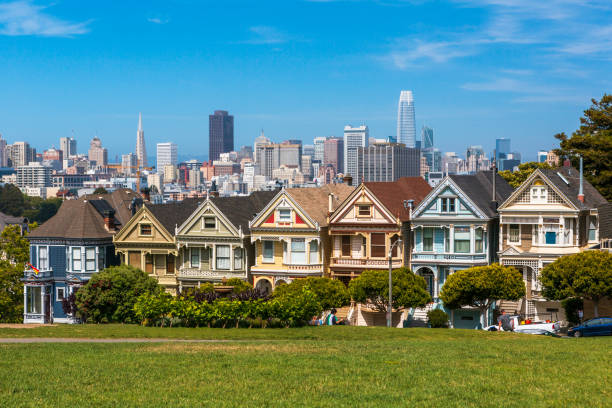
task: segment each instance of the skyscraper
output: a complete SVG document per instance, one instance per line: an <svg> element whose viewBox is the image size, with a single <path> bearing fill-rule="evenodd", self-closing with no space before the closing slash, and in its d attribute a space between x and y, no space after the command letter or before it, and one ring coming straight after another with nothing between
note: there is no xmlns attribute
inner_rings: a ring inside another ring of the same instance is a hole
<svg viewBox="0 0 612 408"><path fill-rule="evenodd" d="M419 149L406 147L402 144L394 143L378 143L365 147L361 147L357 149L357 171L354 176L358 183L362 181L391 182L403 177L416 177L420 176L421 155Z"/></svg>
<svg viewBox="0 0 612 408"><path fill-rule="evenodd" d="M147 164L147 159L146 146L144 136L144 132L142 128L142 116L139 112L139 118L137 134L136 152L136 156L139 168L147 167L148 163Z"/></svg>
<svg viewBox="0 0 612 408"><path fill-rule="evenodd" d="M108 154L107 149L102 147L101 141L98 137L94 137L90 143L90 148L88 154L89 161L97 166L102 167L106 166L108 162Z"/></svg>
<svg viewBox="0 0 612 408"><path fill-rule="evenodd" d="M397 126L397 142L405 144L408 148L414 148L416 144L416 133L415 116L414 103L412 91L401 91L398 107Z"/></svg>
<svg viewBox="0 0 612 408"><path fill-rule="evenodd" d="M505 159L506 159L508 154L511 152L511 140L507 138L497 138L496 141L496 145L495 160L500 161L498 160Z"/></svg>
<svg viewBox="0 0 612 408"><path fill-rule="evenodd" d="M1 133L0 135L0 167L7 167L8 165L7 144L6 140L3 139Z"/></svg>
<svg viewBox="0 0 612 408"><path fill-rule="evenodd" d="M312 159L322 162L324 161L324 143L327 138L325 137L317 137L315 138L314 139L314 158Z"/></svg>
<svg viewBox="0 0 612 408"><path fill-rule="evenodd" d="M218 160L221 153L229 152L234 150L234 117L226 111L218 110L213 115L209 115L209 160Z"/></svg>
<svg viewBox="0 0 612 408"><path fill-rule="evenodd" d="M333 166L335 173L343 173L344 169L344 143L343 139L337 138L330 138L324 141L324 153L323 164L325 165L329 164Z"/></svg>
<svg viewBox="0 0 612 408"><path fill-rule="evenodd" d="M357 149L360 147L367 147L369 142L369 129L365 124L358 127L353 127L350 125L344 126L344 174L350 174L353 178L352 185L358 185L360 181L356 179L357 171L357 156L358 158Z"/></svg>
<svg viewBox="0 0 612 408"><path fill-rule="evenodd" d="M421 144L422 149L426 149L431 148L434 146L434 140L433 129L425 126L423 126L422 129L422 135L421 133L422 141L422 146Z"/></svg>
<svg viewBox="0 0 612 408"><path fill-rule="evenodd" d="M175 143L168 142L164 143L157 143L157 172L163 172L165 166L169 165L176 166L178 163L177 150L177 146Z"/></svg>
<svg viewBox="0 0 612 408"><path fill-rule="evenodd" d="M76 140L72 137L61 137L60 140L60 149L63 153L63 159L67 159L77 154L77 144Z"/></svg>

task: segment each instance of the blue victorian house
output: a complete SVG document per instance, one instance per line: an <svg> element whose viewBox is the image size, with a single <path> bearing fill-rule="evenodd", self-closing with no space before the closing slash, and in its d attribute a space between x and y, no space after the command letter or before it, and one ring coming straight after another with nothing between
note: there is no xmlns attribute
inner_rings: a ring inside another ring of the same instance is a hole
<svg viewBox="0 0 612 408"><path fill-rule="evenodd" d="M499 218L497 212L497 203L503 203L514 190L503 178L496 174L494 181L492 170L471 175L447 175L415 209L412 215L411 227L414 234L414 245L411 258L411 268L413 272L425 278L429 292L435 301L424 309L417 309L412 319L426 321L426 312L432 308L445 308L439 297L441 288L449 275L456 271L474 266L483 266L497 261ZM478 310L465 308L457 310L444 310L449 314L452 326L456 328L477 328L481 326Z"/></svg>
<svg viewBox="0 0 612 408"><path fill-rule="evenodd" d="M29 234L30 248L30 266L24 273L24 323L71 323L75 321L73 317L64 312L62 304L64 299L89 280L92 275L102 270L106 267L119 264L119 259L115 254L112 238L122 225L126 223L142 201L139 195L129 189L122 189L109 194L90 196L76 200L64 201L56 215L51 218Z"/></svg>

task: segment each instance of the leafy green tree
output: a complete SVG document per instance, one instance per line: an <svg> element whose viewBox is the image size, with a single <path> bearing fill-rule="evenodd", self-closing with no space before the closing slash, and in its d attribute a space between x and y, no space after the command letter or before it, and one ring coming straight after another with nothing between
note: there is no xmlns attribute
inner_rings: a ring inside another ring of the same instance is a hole
<svg viewBox="0 0 612 408"><path fill-rule="evenodd" d="M536 169L550 169L551 167L548 163L529 162L523 163L518 166L518 170L514 172L510 171L511 170L500 171L499 174L502 177L514 188L518 188Z"/></svg>
<svg viewBox="0 0 612 408"><path fill-rule="evenodd" d="M15 225L8 225L2 232L0 236L0 322L11 323L23 321L23 283L21 282L24 272L25 265L29 260L29 241L22 235L20 227Z"/></svg>
<svg viewBox="0 0 612 408"><path fill-rule="evenodd" d="M271 315L277 317L284 323L286 327L301 325L310 320L313 316L317 316L323 310L315 293L307 287L303 287L299 292L280 296L276 296L268 302Z"/></svg>
<svg viewBox="0 0 612 408"><path fill-rule="evenodd" d="M581 126L568 138L563 132L554 136L560 141L560 148L555 150L558 157L570 159L573 166L578 167L579 163L579 156L583 156L585 178L608 200L612 200L612 94L605 94L600 101L592 99L592 106L584 111L584 116L580 118Z"/></svg>
<svg viewBox="0 0 612 408"><path fill-rule="evenodd" d="M108 194L108 191L103 187L99 187L94 190L93 194Z"/></svg>
<svg viewBox="0 0 612 408"><path fill-rule="evenodd" d="M161 289L161 288L157 293L145 292L139 296L133 308L135 315L140 321L142 325L155 325L158 320L163 328L165 319L167 317L172 313L172 296Z"/></svg>
<svg viewBox="0 0 612 408"><path fill-rule="evenodd" d="M455 272L449 276L441 290L440 297L447 308L456 309L466 305L478 308L481 314L481 323L483 327L488 325L486 314L487 310L498 300L518 300L525 295L525 285L521 275L515 268L502 266L498 264L473 267Z"/></svg>
<svg viewBox="0 0 612 408"><path fill-rule="evenodd" d="M539 275L542 286L542 295L548 299L555 300L562 300L575 297L592 300L594 307L594 315L598 318L598 306L601 299L612 298L612 253L600 251L586 251L575 254L561 257L544 268Z"/></svg>
<svg viewBox="0 0 612 408"><path fill-rule="evenodd" d="M301 293L302 289L306 288L312 291L317 297L319 303L324 311L333 308L338 308L350 304L350 295L347 288L341 281L323 277L309 277L305 279L298 279L294 280L289 284L277 286L274 292L274 296L290 296Z"/></svg>
<svg viewBox="0 0 612 408"><path fill-rule="evenodd" d="M231 278L226 281L224 285L233 287L232 292L233 293L241 293L253 289L253 286L247 282L239 278Z"/></svg>
<svg viewBox="0 0 612 408"><path fill-rule="evenodd" d="M12 184L6 184L0 188L0 212L10 215L15 216L21 216L25 207L25 200L24 195L18 187Z"/></svg>
<svg viewBox="0 0 612 408"><path fill-rule="evenodd" d="M400 268L392 271L392 304L394 309L399 310L414 307L423 307L432 300L430 295L426 288L426 282L422 277L414 274L407 268ZM349 285L349 292L354 300L358 302L372 304L378 311L387 312L389 296L388 289L388 271L380 270L368 270L363 272L360 276L352 280Z"/></svg>
<svg viewBox="0 0 612 408"><path fill-rule="evenodd" d="M114 322L129 323L136 323L140 322L134 310L134 306L139 296L147 292L156 293L161 289L156 280L141 270L129 265L122 265L107 268L93 276L76 294L77 317L87 322L106 323Z"/></svg>

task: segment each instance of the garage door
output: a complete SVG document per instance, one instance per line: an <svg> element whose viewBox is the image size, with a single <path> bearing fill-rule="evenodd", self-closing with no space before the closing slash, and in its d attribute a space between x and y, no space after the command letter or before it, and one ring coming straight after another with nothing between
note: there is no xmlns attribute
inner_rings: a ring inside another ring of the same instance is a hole
<svg viewBox="0 0 612 408"><path fill-rule="evenodd" d="M479 312L471 310L455 310L453 324L454 328L463 329L480 329L480 321Z"/></svg>

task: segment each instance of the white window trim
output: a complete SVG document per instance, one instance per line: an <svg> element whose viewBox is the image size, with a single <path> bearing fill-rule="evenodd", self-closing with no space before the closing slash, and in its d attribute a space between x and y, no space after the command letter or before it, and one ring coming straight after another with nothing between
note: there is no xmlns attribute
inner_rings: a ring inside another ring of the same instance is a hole
<svg viewBox="0 0 612 408"><path fill-rule="evenodd" d="M205 215L203 216L202 217L202 224L201 229L204 230L211 231L215 230L216 231L218 227L217 217L210 215ZM206 218L211 218L214 220L215 224L214 228L209 228L205 227L206 221L205 223Z"/></svg>
<svg viewBox="0 0 612 408"><path fill-rule="evenodd" d="M507 238L507 243L510 244L520 244L521 242L521 225L519 224L506 224L508 225ZM510 234L511 226L513 225L517 225L519 229L518 237L518 241L511 241L511 232Z"/></svg>
<svg viewBox="0 0 612 408"><path fill-rule="evenodd" d="M272 264L274 263L275 243L274 241L263 240L262 243L262 263L268 264ZM269 241L272 245L272 257L270 258L266 258L265 253L266 253L265 248L265 243Z"/></svg>
<svg viewBox="0 0 612 408"><path fill-rule="evenodd" d="M40 270L50 270L49 259L49 246L38 246L37 251L37 260L38 260L37 264ZM40 250L41 248L45 248L46 252L46 266L43 268L41 264L40 257Z"/></svg>
<svg viewBox="0 0 612 408"><path fill-rule="evenodd" d="M292 221L292 213L291 209L287 208L280 208L277 210L278 214L278 222L281 223L287 223L287 222L291 223ZM284 211L288 211L289 213L289 219L287 220L282 219L281 212Z"/></svg>
<svg viewBox="0 0 612 408"><path fill-rule="evenodd" d="M153 224L149 222L139 222L138 225L138 236L141 237L152 237L154 236L153 231ZM149 234L142 234L142 230L141 229L143 225L147 225L151 227L151 233Z"/></svg>
<svg viewBox="0 0 612 408"><path fill-rule="evenodd" d="M66 288L64 287L56 287L56 297L55 295L56 302L60 302L63 301L59 299L59 291L62 290L63 292L63 299L67 297L66 294Z"/></svg>

